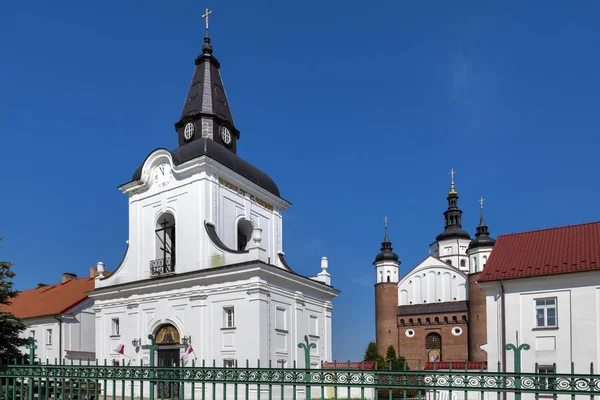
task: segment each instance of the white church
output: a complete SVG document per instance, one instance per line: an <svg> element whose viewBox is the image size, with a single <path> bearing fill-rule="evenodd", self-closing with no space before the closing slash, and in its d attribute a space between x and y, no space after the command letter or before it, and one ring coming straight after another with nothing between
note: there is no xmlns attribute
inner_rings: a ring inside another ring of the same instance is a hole
<svg viewBox="0 0 600 400"><path fill-rule="evenodd" d="M110 274L103 274L101 263L90 297L94 300L96 359L149 365L151 334L157 346L155 365L171 365L179 361L185 352L191 358L227 366L244 365L247 358L253 367L259 359L263 365L304 367L304 350L297 346L306 339L317 346L311 350L310 361L313 367L332 358L332 301L340 293L332 286L326 257L321 258L321 271L310 278L296 273L286 262L283 250L282 213L291 206L281 195L275 183L267 174L236 155L240 132L234 122L220 73L220 62L215 58L207 31L201 55L195 59L195 70L179 121L175 125L179 146L173 150L159 149L152 151L133 174L130 181L119 187L129 200L129 234L127 250L120 265Z"/></svg>

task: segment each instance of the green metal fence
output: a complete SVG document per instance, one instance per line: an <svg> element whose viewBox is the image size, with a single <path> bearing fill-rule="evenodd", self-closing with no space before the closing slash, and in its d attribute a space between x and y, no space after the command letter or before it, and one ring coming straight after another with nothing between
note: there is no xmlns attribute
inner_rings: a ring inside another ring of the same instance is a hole
<svg viewBox="0 0 600 400"><path fill-rule="evenodd" d="M247 361L244 367L226 367L204 362L187 366L153 366L153 356L149 366L117 366L102 364L80 365L35 361L35 342L29 340L29 362L3 362L0 366L0 400L119 400L124 399L173 400L177 399L208 400L299 400L311 399L332 400L392 400L396 399L439 400L485 400L561 398L590 398L600 395L600 375L594 375L592 365L589 374L570 374L522 373L520 369L520 351L529 349L529 345L514 346L509 344L506 349L514 351L514 373L485 370L458 370L450 368L446 370L370 370L351 368L320 368L313 369L297 368L277 368L270 364L263 366L258 362L252 367ZM309 362L311 345L307 342L298 345L305 350L305 359Z"/></svg>

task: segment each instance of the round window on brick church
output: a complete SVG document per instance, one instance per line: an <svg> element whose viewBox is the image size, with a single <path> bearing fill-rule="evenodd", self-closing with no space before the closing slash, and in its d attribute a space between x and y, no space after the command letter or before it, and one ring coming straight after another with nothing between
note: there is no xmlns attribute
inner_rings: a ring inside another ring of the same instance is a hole
<svg viewBox="0 0 600 400"><path fill-rule="evenodd" d="M462 334L462 329L459 327L456 327L452 328L452 333L454 336L458 336Z"/></svg>
<svg viewBox="0 0 600 400"><path fill-rule="evenodd" d="M408 329L405 331L405 335L410 338L414 336L415 334L414 330L410 329Z"/></svg>

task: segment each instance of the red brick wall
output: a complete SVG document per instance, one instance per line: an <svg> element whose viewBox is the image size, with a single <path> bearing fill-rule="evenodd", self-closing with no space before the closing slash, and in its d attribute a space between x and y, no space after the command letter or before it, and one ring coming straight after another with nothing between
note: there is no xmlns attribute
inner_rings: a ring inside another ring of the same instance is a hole
<svg viewBox="0 0 600 400"><path fill-rule="evenodd" d="M397 283L382 282L375 285L375 297L376 341L379 352L385 356L388 346L392 344L398 352L398 344L397 340L398 336L397 316L398 308L398 288Z"/></svg>
<svg viewBox="0 0 600 400"><path fill-rule="evenodd" d="M405 316L399 317L399 321L404 319L404 326L399 326L398 333L399 349L399 354L405 357L410 368L414 369L418 368L420 361L422 368L428 360L428 354L429 350L426 347L426 336L430 333L435 332L440 334L442 340L441 349L441 361L468 361L468 344L469 328L467 322L462 318L467 316L466 313L441 313L439 314L428 314ZM461 328L462 332L459 336L452 334L452 330L457 327ZM414 336L410 337L406 337L406 331L411 328L414 332ZM435 316L439 318L440 324L433 323ZM426 318L429 318L432 323L426 324ZM448 317L448 323L444 323L444 317ZM457 319L457 322L453 322L454 315ZM420 317L421 325L417 322ZM410 319L414 321L410 325Z"/></svg>
<svg viewBox="0 0 600 400"><path fill-rule="evenodd" d="M477 280L481 273L470 274L468 278L469 291L468 295L469 303L469 355L471 361L487 361L487 353L479 348L480 346L487 343L486 308L486 301L485 292L478 287Z"/></svg>

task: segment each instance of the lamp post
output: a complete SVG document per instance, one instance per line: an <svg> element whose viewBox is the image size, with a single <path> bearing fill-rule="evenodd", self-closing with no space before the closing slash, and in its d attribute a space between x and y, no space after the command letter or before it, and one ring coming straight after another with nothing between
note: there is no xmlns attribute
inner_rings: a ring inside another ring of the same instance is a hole
<svg viewBox="0 0 600 400"><path fill-rule="evenodd" d="M311 399L311 386L307 384L310 383L310 348L316 348L316 343L310 343L307 335L304 336L305 343L299 343L298 346L299 348L303 348L305 353L305 370L306 368L305 377L305 382L307 383L306 390L306 399L309 400Z"/></svg>

